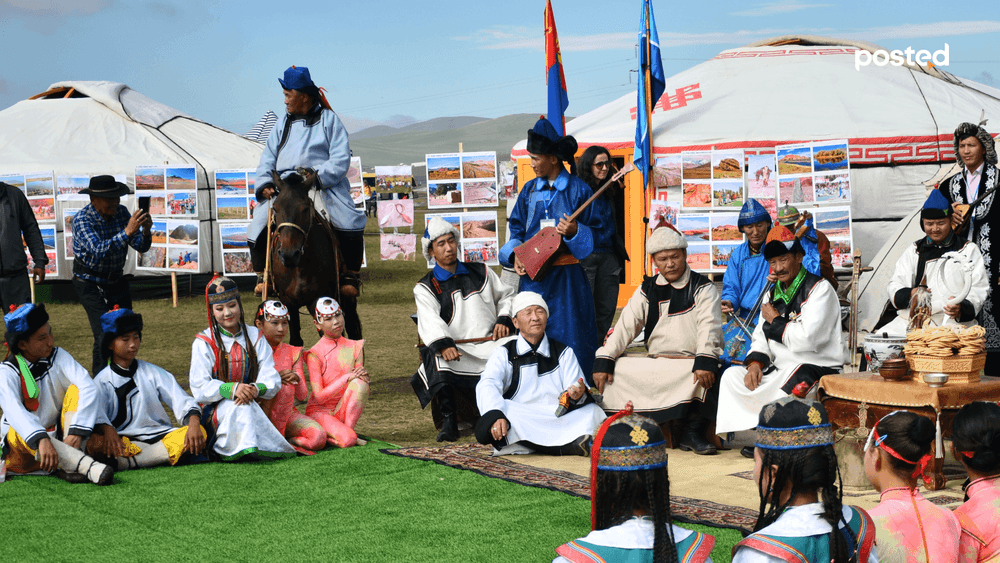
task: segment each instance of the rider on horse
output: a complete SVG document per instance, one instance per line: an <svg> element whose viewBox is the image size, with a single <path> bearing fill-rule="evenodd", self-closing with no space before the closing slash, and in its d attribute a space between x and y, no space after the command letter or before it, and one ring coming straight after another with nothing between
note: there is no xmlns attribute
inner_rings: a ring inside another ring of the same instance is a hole
<svg viewBox="0 0 1000 563"><path fill-rule="evenodd" d="M363 211L355 208L347 178L351 155L347 131L319 88L312 82L308 68L291 66L279 81L283 89L287 114L280 118L268 138L261 156L256 177L256 197L259 203L247 233L254 270L258 275L257 294L261 293L266 259L266 228L272 199L278 192L271 175L274 170L283 179L299 168L306 168L316 173L317 191L313 201L319 215L329 222L340 244L348 272L341 280L341 293L356 295L360 283L358 275L364 256L363 235L366 219Z"/></svg>

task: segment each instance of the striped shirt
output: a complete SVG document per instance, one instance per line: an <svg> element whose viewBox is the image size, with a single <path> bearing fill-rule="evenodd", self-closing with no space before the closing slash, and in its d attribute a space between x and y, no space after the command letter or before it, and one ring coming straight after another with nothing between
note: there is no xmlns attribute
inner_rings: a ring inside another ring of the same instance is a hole
<svg viewBox="0 0 1000 563"><path fill-rule="evenodd" d="M91 205L87 205L73 219L73 249L75 256L75 261L97 275L87 272L75 272L77 277L87 281L106 283L120 276L124 268L129 246L140 252L147 252L151 245L151 237L146 237L142 228L133 237L128 237L124 230L131 216L126 207L120 204L111 220L103 218Z"/></svg>

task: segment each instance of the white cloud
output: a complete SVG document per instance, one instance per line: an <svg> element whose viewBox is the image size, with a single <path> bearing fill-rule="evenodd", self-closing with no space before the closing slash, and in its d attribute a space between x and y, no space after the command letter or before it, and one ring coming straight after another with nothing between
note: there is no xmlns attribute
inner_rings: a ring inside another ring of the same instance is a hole
<svg viewBox="0 0 1000 563"><path fill-rule="evenodd" d="M746 17L765 16L788 13L805 9L832 6L829 4L801 4L794 0L769 3L760 5L755 8L748 10L730 13L731 16L742 16Z"/></svg>

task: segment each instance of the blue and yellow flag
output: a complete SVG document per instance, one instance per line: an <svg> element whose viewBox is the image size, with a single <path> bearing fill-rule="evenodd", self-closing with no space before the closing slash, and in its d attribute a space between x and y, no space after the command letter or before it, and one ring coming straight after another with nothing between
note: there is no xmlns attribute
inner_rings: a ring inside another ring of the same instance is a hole
<svg viewBox="0 0 1000 563"><path fill-rule="evenodd" d="M644 187L648 185L649 172L653 164L652 151L651 120L652 108L660 98L665 88L665 76L661 58L657 32L653 15L651 0L643 0L640 20L639 43L640 60L637 99L637 122L633 163L642 173Z"/></svg>

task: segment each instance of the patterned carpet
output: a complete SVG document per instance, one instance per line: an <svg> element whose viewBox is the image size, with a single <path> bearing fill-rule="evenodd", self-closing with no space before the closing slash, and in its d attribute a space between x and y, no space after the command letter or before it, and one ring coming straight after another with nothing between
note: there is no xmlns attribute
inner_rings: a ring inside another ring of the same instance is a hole
<svg viewBox="0 0 1000 563"><path fill-rule="evenodd" d="M442 447L383 449L382 453L408 458L432 461L443 465L476 472L484 476L502 479L519 484L564 492L571 495L589 499L590 485L588 478L572 472L523 464L513 460L524 456L491 457L492 447L473 443ZM753 527L756 517L756 510L671 494L671 508L676 521L748 531Z"/></svg>

